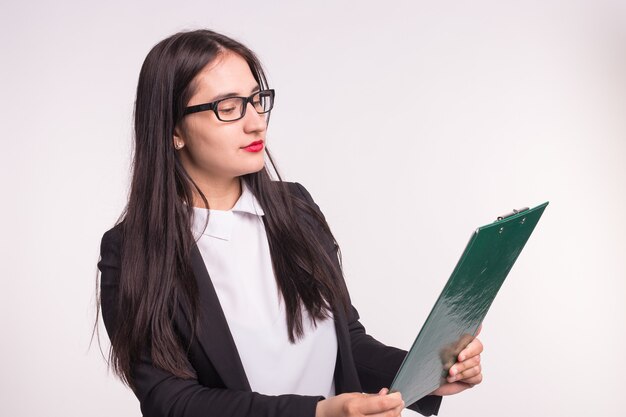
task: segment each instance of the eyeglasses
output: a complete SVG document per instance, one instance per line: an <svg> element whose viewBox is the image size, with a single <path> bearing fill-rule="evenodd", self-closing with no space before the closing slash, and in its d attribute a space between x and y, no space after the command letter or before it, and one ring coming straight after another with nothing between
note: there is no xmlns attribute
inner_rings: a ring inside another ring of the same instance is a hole
<svg viewBox="0 0 626 417"><path fill-rule="evenodd" d="M228 97L210 103L202 104L186 107L183 113L183 116L195 113L209 110L213 110L219 120L226 122L235 121L244 117L247 109L247 104L251 103L258 114L268 113L273 108L275 92L273 88L259 91L248 97Z"/></svg>

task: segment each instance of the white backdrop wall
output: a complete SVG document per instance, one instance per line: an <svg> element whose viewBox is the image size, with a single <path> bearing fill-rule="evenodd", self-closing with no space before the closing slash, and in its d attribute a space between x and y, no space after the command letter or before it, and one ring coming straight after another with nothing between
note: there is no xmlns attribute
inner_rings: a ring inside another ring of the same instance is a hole
<svg viewBox="0 0 626 417"><path fill-rule="evenodd" d="M70 2L3 2L0 8L0 121L3 128L0 170L3 195L1 209L0 318L0 416L140 416L137 400L108 370L97 346L88 347L95 311L95 277L101 234L112 226L125 204L130 157L132 104L140 65L152 45L178 30L206 27L229 34L253 48L263 60L278 96L267 139L285 179L303 183L321 206L342 248L346 276L353 300L369 332L387 344L408 348L455 264L472 230L511 208L552 201L483 324L485 382L474 390L443 400L441 416L623 416L626 331L626 71L626 3L622 1L532 1L280 2L142 1Z"/></svg>

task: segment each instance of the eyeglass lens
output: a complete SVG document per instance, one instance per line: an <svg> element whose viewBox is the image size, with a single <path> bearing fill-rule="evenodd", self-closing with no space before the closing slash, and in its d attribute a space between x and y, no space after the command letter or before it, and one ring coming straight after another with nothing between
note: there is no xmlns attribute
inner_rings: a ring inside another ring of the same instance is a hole
<svg viewBox="0 0 626 417"><path fill-rule="evenodd" d="M235 97L221 100L217 103L217 108L218 118L223 121L231 121L239 119L243 117L248 100L247 98ZM261 91L251 96L250 100L255 110L260 114L266 113L272 109L273 103L273 97L270 91Z"/></svg>

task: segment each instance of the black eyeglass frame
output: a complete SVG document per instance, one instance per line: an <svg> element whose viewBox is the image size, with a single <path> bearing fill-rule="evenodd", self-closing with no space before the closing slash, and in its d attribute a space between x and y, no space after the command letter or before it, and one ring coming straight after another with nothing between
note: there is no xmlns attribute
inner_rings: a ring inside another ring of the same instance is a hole
<svg viewBox="0 0 626 417"><path fill-rule="evenodd" d="M255 109L258 114L263 114L268 113L273 109L275 93L275 89L258 90L248 97L235 96L222 98L213 102L190 106L185 108L183 112L183 116L204 111L212 110L220 121L227 122L236 121L242 119L246 113L248 103L251 103L254 108L253 97L254 97L260 94L269 93L269 97L271 101L271 106L268 110L260 112ZM245 100L241 114L239 118L228 120L222 120L218 112L218 106L221 101L236 99Z"/></svg>

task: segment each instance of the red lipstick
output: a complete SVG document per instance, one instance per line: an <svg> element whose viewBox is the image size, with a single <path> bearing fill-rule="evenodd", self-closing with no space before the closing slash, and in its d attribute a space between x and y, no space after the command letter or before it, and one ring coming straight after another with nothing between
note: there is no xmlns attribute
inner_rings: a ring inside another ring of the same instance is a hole
<svg viewBox="0 0 626 417"><path fill-rule="evenodd" d="M263 148L263 142L264 141L260 140L251 143L242 149L246 150L244 151L253 152L258 152L262 150Z"/></svg>

